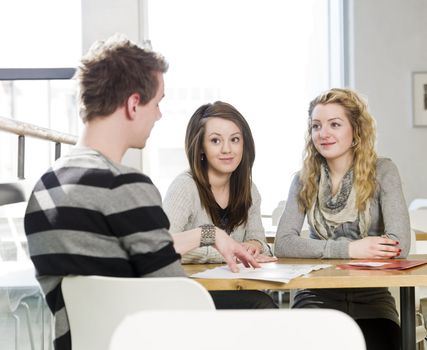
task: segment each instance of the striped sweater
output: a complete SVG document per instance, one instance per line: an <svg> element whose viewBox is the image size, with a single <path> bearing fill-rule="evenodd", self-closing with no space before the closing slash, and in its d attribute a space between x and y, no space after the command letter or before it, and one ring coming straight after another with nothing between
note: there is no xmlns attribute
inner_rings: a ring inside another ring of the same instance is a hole
<svg viewBox="0 0 427 350"><path fill-rule="evenodd" d="M121 277L154 276L186 276L180 265L180 255L174 250L172 238L168 232L169 222L161 207L160 194L149 178L136 170L110 161L98 152L87 148L75 148L69 155L61 158L41 178L35 186L29 201L25 217L25 226L31 258L37 271L37 278L45 294L48 305L55 317L55 350L71 349L71 341L69 327L61 289L62 276L73 275L97 275Z"/></svg>

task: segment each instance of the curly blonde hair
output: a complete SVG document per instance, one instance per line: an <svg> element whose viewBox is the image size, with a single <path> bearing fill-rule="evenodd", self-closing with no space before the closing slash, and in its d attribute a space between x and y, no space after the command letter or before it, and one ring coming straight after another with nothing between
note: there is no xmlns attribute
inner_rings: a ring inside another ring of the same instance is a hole
<svg viewBox="0 0 427 350"><path fill-rule="evenodd" d="M312 140L311 134L312 128L312 113L315 107L319 104L337 104L343 107L352 126L353 130L353 150L354 154L353 167L354 184L356 192L356 204L359 211L363 211L366 207L367 201L373 197L376 189L376 167L377 155L374 148L376 135L375 123L374 119L367 109L367 104L364 99L355 92L349 89L344 89L334 88L322 93L310 102L308 113L309 114L305 145L303 166L300 175L300 179L302 186L298 197L300 209L304 211L312 207L318 191L318 184L321 163L324 161L324 157L317 151Z"/></svg>

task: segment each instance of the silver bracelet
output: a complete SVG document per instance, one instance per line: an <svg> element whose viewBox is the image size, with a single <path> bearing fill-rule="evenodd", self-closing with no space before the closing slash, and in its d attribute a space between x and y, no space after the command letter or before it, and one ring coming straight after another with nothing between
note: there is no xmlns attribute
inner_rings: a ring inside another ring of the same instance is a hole
<svg viewBox="0 0 427 350"><path fill-rule="evenodd" d="M200 247L209 246L211 246L215 244L215 240L216 232L215 226L211 224L206 224L198 226L202 229L201 230Z"/></svg>

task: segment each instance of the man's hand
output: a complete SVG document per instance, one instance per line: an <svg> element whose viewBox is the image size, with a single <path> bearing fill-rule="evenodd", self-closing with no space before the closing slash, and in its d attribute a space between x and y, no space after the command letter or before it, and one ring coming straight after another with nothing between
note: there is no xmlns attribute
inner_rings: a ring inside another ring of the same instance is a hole
<svg viewBox="0 0 427 350"><path fill-rule="evenodd" d="M237 265L237 261L242 262L245 267L250 267L259 268L260 266L253 256L239 243L235 241L224 231L216 227L215 247L221 254L224 258L229 267L232 272L238 272L239 270Z"/></svg>
<svg viewBox="0 0 427 350"><path fill-rule="evenodd" d="M401 250L398 246L398 242L392 239L377 236L377 237L370 236L359 240L353 241L349 244L349 254L350 258L360 258L367 259L365 258L381 259L385 259L397 257L400 255Z"/></svg>

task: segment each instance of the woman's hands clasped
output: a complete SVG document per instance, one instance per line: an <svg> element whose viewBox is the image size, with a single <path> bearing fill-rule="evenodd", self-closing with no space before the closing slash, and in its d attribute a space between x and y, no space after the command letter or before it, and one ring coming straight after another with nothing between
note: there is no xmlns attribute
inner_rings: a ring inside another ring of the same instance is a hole
<svg viewBox="0 0 427 350"><path fill-rule="evenodd" d="M401 256L400 255L401 250L399 247L399 242L395 240L382 236L370 236L359 240L353 241L349 244L349 254L350 258L375 259L389 259Z"/></svg>

